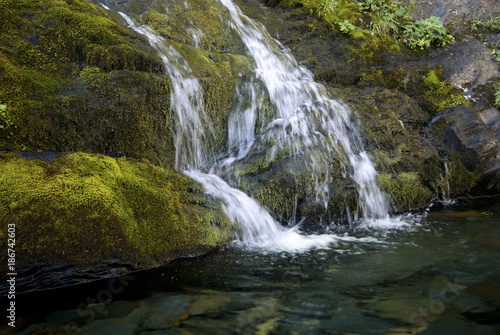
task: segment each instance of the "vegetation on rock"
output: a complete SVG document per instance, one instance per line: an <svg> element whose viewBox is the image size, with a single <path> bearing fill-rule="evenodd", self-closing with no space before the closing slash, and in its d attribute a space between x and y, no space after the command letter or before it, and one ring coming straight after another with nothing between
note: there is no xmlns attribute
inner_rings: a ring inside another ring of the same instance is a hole
<svg viewBox="0 0 500 335"><path fill-rule="evenodd" d="M16 223L16 252L20 261L58 260L74 263L90 263L106 259L118 259L144 266L159 265L173 258L203 251L225 244L233 238L232 224L219 207L205 198L201 186L188 178L173 171L154 166L148 162L124 158L116 159L101 155L92 155L80 153L66 155L49 163L38 160L26 160L13 153L2 153L0 159L0 226L5 233L7 223ZM4 249L7 239L1 242ZM6 261L4 253L0 261Z"/></svg>
<svg viewBox="0 0 500 335"><path fill-rule="evenodd" d="M407 5L400 1L388 0L367 0L360 2L352 0L296 0L294 1L283 1L284 5L302 4L306 10L317 15L327 22L333 29L348 34L355 39L369 38L375 32L380 36L389 36L401 41L411 48L427 49L432 45L443 46L451 42L454 38L447 34L447 30L436 16L414 22L411 13L415 4Z"/></svg>
<svg viewBox="0 0 500 335"><path fill-rule="evenodd" d="M0 83L0 96L4 104L8 105L10 131L0 133L0 147L9 146L14 150L45 151L74 151L97 152L115 156L128 156L147 159L165 166L171 165L174 150L169 129L169 115L170 81L162 75L164 68L163 63L153 50L147 47L146 42L133 32L115 23L103 9L83 0L54 1L29 0L23 1L0 1L0 72L2 76Z"/></svg>
<svg viewBox="0 0 500 335"><path fill-rule="evenodd" d="M420 94L420 96L428 110L433 114L451 107L462 105L466 105L470 106L471 104L464 96L462 92L442 79L442 68L437 68L439 69L428 70L422 78L423 89Z"/></svg>
<svg viewBox="0 0 500 335"><path fill-rule="evenodd" d="M484 33L488 31L490 31L495 32L500 31L500 16L498 16L488 21L476 20L475 20L470 23L470 27L471 31L479 37L482 38Z"/></svg>
<svg viewBox="0 0 500 335"><path fill-rule="evenodd" d="M418 174L415 172L403 172L395 175L391 174L380 174L378 177L378 183L382 190L389 196L389 200L394 210L399 211L409 211L423 207L429 204L431 199L431 193L429 189L423 185Z"/></svg>
<svg viewBox="0 0 500 335"><path fill-rule="evenodd" d="M420 170L424 179L424 183L439 197L444 200L453 198L459 195L465 194L471 190L478 180L478 171L470 171L462 164L460 154L451 152L449 157L445 160L438 157L430 157L426 159Z"/></svg>

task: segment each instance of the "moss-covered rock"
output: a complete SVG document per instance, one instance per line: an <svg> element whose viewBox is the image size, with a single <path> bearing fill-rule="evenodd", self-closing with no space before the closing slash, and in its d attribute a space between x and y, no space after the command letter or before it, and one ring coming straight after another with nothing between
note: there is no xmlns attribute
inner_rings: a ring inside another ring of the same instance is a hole
<svg viewBox="0 0 500 335"><path fill-rule="evenodd" d="M150 27L162 37L180 44L189 45L211 52L242 54L244 50L244 46L237 34L234 30L228 28L229 14L218 0L170 0L147 1L137 0L128 2L117 4L116 1L105 1L113 8L118 5L121 10L125 10L138 18L140 24L144 24ZM142 11L135 8L139 2L144 4Z"/></svg>
<svg viewBox="0 0 500 335"><path fill-rule="evenodd" d="M148 159L156 165L174 167L175 153L172 137L174 124L170 99L172 88L169 78L165 74L165 65L145 37L125 28L125 23L119 15L84 0L46 1L31 0L22 2L6 1L0 3L2 26L0 41L0 102L6 106L9 114L9 129L0 129L0 147L8 146L15 150L42 151L79 151ZM201 82L204 94L205 109L209 122L204 123L213 153L224 149L226 144L228 111L234 97L239 76L245 76L251 68L249 58L227 52L243 48L234 31L223 27L221 5L191 2L189 11L181 1L167 11L164 2L152 7L145 2L134 1L116 9L126 9L136 14L144 14L138 21L152 25L186 59L194 75ZM190 20L195 13L204 23L199 28ZM165 33L165 29L171 29L172 20L176 22L175 35Z"/></svg>
<svg viewBox="0 0 500 335"><path fill-rule="evenodd" d="M116 159L101 155L92 155L80 153L69 154L48 163L40 160L26 160L13 153L2 153L0 163L0 226L5 233L9 224L14 223L16 227L16 257L19 266L30 262L45 261L68 262L74 264L101 262L107 259L118 259L143 268L163 264L173 258L209 250L227 243L233 238L232 224L223 213L220 207L204 197L201 186L186 177L171 170L156 167L149 163L125 158ZM1 264L6 262L6 253L0 259ZM2 248L6 248L7 238L3 238Z"/></svg>
<svg viewBox="0 0 500 335"><path fill-rule="evenodd" d="M415 172L404 172L394 175L385 173L378 176L378 182L381 189L388 195L390 203L393 209L398 212L405 211L409 211L427 206L431 203L431 192L427 187L423 185L418 174Z"/></svg>
<svg viewBox="0 0 500 335"><path fill-rule="evenodd" d="M140 36L114 22L104 10L86 1L12 1L2 1L0 5L2 27L0 39L0 100L7 105L13 124L9 133L0 132L0 147L8 146L16 150L43 151L76 151L97 152L115 156L128 156L147 159L165 166L171 165L174 150L169 130L170 82L164 75L164 63Z"/></svg>

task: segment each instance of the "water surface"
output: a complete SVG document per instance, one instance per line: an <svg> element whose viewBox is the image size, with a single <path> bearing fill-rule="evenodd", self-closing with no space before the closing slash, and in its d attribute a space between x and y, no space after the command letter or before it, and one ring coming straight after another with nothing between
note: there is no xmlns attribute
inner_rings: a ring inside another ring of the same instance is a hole
<svg viewBox="0 0 500 335"><path fill-rule="evenodd" d="M51 290L23 295L19 303L30 301L30 311L18 320L19 327L24 324L24 334L290 334L492 334L500 333L500 201L492 198L430 211L427 216L406 218L407 225L394 228L366 227L340 234L330 233L328 244L301 252L272 251L268 248L247 248L235 245L202 257L179 260L159 269L132 274L121 278L56 290Z"/></svg>

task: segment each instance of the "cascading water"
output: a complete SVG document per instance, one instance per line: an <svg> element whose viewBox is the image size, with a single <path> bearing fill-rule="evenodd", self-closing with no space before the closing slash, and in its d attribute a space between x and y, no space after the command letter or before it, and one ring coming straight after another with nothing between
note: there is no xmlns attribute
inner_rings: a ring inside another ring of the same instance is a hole
<svg viewBox="0 0 500 335"><path fill-rule="evenodd" d="M340 153L351 167L351 176L359 186L360 208L364 218L379 219L388 217L388 209L383 195L376 184L376 170L363 148L357 127L352 121L349 109L331 97L326 88L314 81L312 73L303 66L299 66L291 54L278 42L270 37L265 28L260 24L243 15L231 0L220 0L229 11L237 32L239 33L250 54L255 60L255 72L265 85L279 114L275 120L270 120L265 136L279 139L271 151L283 150L284 145L293 153L303 152L310 157L310 168L315 176L328 175L327 164L334 150ZM316 180L316 188L325 202L328 198L328 176ZM335 143L328 144L333 139Z"/></svg>
<svg viewBox="0 0 500 335"><path fill-rule="evenodd" d="M192 72L189 66L179 53L162 38L158 36L149 28L145 26L137 27L131 18L122 12L118 13L125 19L131 29L147 37L150 43L161 57L165 64L167 71L173 82L172 101L172 106L177 122L174 134L176 150L176 167L188 176L202 184L208 194L220 200L225 211L229 218L239 225L238 239L248 245L266 247L281 246L284 250L293 244L292 240L299 235L292 230L286 230L279 225L266 210L261 207L256 201L237 189L230 188L222 179L215 175L202 173L198 170L208 161L205 135L202 130L202 119L204 124L208 122L204 113L203 104L203 92L202 87ZM240 142L239 149L252 145L248 141L251 136L243 134L244 129L236 129L241 120L232 120L231 134L233 142ZM309 248L314 245L310 243L304 247ZM303 242L299 248L304 248ZM292 249L298 249L295 245ZM188 141L189 137L193 141Z"/></svg>
<svg viewBox="0 0 500 335"><path fill-rule="evenodd" d="M172 110L175 117L174 139L176 148L176 168L203 185L208 194L220 200L227 215L241 227L237 239L248 245L270 248L275 247L282 249L299 249L324 246L333 241L332 236L302 236L294 228L288 229L283 227L274 220L271 215L254 200L242 192L231 187L217 175L225 171L229 179L237 175L237 170L227 174L228 168L236 161L244 159L250 150L261 150L261 143L274 143L266 153L272 157L283 151L292 156L299 154L309 157L308 169L316 183L316 196L326 204L328 200L328 185L329 180L328 163L334 152L341 155L349 167L351 178L359 185L360 209L365 218L381 219L388 216L384 198L375 183L376 171L367 154L363 151L356 125L351 120L352 116L348 108L332 98L325 87L315 82L310 72L298 64L290 53L278 42L271 38L263 26L244 16L230 0L221 0L222 4L229 10L235 30L239 33L251 56L255 61L255 76L239 84L237 97L248 97L248 101L242 100L233 102L234 107L228 118L228 145L225 156L216 157L206 144L210 142L206 129L212 129L204 110L202 86L180 53L146 26L136 26L131 18L124 14L120 13L132 29L146 37L163 60L173 84L172 99ZM277 115L269 115L256 136L256 123L258 111L261 107L257 101L266 89ZM207 174L199 170L212 172Z"/></svg>
<svg viewBox="0 0 500 335"><path fill-rule="evenodd" d="M173 110L176 124L174 138L176 150L176 169L180 169L198 168L206 162L210 156L208 148L203 144L210 140L207 137L213 132L207 132L203 131L205 126L210 124L207 119L204 109L202 87L199 81L194 75L188 64L182 56L170 45L162 38L158 36L147 26L136 26L131 18L122 12L118 13L125 19L130 28L138 33L147 37L149 42L157 52L162 59L166 67L167 73L172 80L173 88L171 96L171 107Z"/></svg>

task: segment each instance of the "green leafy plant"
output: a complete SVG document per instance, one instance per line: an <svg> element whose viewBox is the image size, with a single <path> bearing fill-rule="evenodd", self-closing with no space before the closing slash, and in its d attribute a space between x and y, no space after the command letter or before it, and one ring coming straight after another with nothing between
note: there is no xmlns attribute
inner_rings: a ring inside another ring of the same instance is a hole
<svg viewBox="0 0 500 335"><path fill-rule="evenodd" d="M412 48L418 48L422 49L429 48L433 42L440 46L444 46L454 40L452 36L447 34L447 31L438 17L432 16L430 18L418 21L405 27L402 36L407 45L408 45Z"/></svg>
<svg viewBox="0 0 500 335"><path fill-rule="evenodd" d="M500 62L500 45L499 45L494 49L493 49L492 53L494 56L496 61Z"/></svg>
<svg viewBox="0 0 500 335"><path fill-rule="evenodd" d="M412 22L412 17L410 14L413 10L413 0L411 5L407 6L401 2L397 2L390 0L366 0L366 1L358 4L360 12L370 12L372 15L372 29L381 35L394 35L394 38L398 36L403 28L408 24Z"/></svg>
<svg viewBox="0 0 500 335"><path fill-rule="evenodd" d="M348 33L355 29L355 26L351 24L348 20L344 20L343 22L339 22L338 24L341 32Z"/></svg>
<svg viewBox="0 0 500 335"><path fill-rule="evenodd" d="M475 33L478 33L483 29L489 30L496 31L500 30L500 16L497 16L497 17L489 21L485 21L477 20L473 21L470 23L471 31Z"/></svg>
<svg viewBox="0 0 500 335"><path fill-rule="evenodd" d="M498 108L500 108L500 83L498 84L497 85L495 95L495 106Z"/></svg>
<svg viewBox="0 0 500 335"><path fill-rule="evenodd" d="M412 49L423 49L431 47L432 45L443 46L454 40L448 33L442 22L437 17L433 17L415 22L411 14L414 9L415 0L406 1L390 0L365 0L361 1L353 0L298 0L310 14L314 14L321 18L335 29L347 34L356 39L369 38L376 33L383 38L388 36L405 43Z"/></svg>

